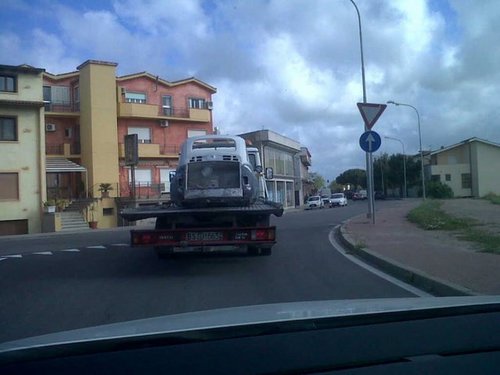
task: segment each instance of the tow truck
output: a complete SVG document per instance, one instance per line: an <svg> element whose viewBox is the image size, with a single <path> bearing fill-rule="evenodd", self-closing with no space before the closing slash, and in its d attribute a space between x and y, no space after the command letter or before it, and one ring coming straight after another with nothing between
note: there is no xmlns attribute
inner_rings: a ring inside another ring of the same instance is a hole
<svg viewBox="0 0 500 375"><path fill-rule="evenodd" d="M156 206L128 208L123 209L120 214L126 221L135 221L150 218L156 218L155 229L131 230L131 246L153 246L159 258L167 258L178 252L204 252L222 250L243 250L252 255L270 255L276 240L276 227L269 224L271 216L281 217L283 213L283 205L269 200L265 180L274 178L272 168L263 169L258 149L247 145L243 138L236 136L206 135L187 139L182 146L178 166L175 173L171 178L171 200Z"/></svg>

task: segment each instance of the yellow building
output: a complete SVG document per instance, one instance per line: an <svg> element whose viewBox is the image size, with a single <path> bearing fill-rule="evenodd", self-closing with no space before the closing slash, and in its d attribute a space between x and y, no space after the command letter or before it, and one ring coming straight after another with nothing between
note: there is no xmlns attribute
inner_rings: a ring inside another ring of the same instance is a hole
<svg viewBox="0 0 500 375"><path fill-rule="evenodd" d="M431 153L430 171L431 175L431 179L443 182L451 187L455 197L483 197L489 193L500 194L500 144L481 139L474 137L453 145L445 147Z"/></svg>
<svg viewBox="0 0 500 375"><path fill-rule="evenodd" d="M46 195L45 186L45 157L44 111L42 87L42 74L45 70L24 65L18 66L0 65L0 152L1 156L0 161L0 235L32 233L41 232L42 211L43 203Z"/></svg>

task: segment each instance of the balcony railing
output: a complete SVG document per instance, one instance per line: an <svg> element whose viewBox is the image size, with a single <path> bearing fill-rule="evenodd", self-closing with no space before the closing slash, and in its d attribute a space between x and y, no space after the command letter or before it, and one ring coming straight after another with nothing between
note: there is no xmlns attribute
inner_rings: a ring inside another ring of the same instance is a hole
<svg viewBox="0 0 500 375"><path fill-rule="evenodd" d="M65 113L74 112L78 112L80 111L80 107L79 103L45 103L44 107L46 112L60 112Z"/></svg>
<svg viewBox="0 0 500 375"><path fill-rule="evenodd" d="M145 199L156 198L160 197L161 193L165 187L163 183L138 182L135 185L135 199ZM132 197L132 184L128 185L122 185L120 188L120 197Z"/></svg>
<svg viewBox="0 0 500 375"><path fill-rule="evenodd" d="M190 117L190 113L188 108L174 107L164 108L166 107L160 107L160 109L158 115L160 116L164 116L176 118L188 118Z"/></svg>
<svg viewBox="0 0 500 375"><path fill-rule="evenodd" d="M180 146L176 145L160 145L160 153L161 155L174 154L178 154L180 151Z"/></svg>
<svg viewBox="0 0 500 375"><path fill-rule="evenodd" d="M79 155L81 152L81 147L80 143L65 143L61 144L57 143L58 144L46 144L46 155L62 155L67 157L71 155Z"/></svg>
<svg viewBox="0 0 500 375"><path fill-rule="evenodd" d="M47 144L46 147L46 155L64 155L64 144Z"/></svg>

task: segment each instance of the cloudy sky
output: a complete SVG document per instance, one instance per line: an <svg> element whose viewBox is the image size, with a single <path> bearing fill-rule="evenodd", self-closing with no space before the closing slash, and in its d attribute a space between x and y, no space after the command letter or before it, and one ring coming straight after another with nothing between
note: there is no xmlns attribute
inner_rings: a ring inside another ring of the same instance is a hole
<svg viewBox="0 0 500 375"><path fill-rule="evenodd" d="M314 170L330 180L348 168L365 168L365 157L358 144L364 125L355 103L363 101L358 23L354 5L348 0L128 0L105 1L2 0L0 19L0 63L12 65L29 64L57 74L72 71L87 58L118 62L118 75L147 71L170 81L194 76L216 87L218 91L214 98L214 124L228 135L263 129L270 129L296 140L311 151ZM355 0L361 13L368 103L384 103L390 100L414 105L420 113L423 149L436 149L474 136L500 143L500 46L500 2L496 0ZM404 142L408 154L419 151L416 113L411 108L389 106L374 128L382 137L380 152L401 153L401 144L383 137L395 137Z"/></svg>

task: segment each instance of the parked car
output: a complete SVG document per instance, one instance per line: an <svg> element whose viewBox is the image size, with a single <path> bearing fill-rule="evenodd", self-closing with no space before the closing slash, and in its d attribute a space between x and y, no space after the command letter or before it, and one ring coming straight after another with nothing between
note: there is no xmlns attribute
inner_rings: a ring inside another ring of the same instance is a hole
<svg viewBox="0 0 500 375"><path fill-rule="evenodd" d="M310 197L309 197L306 203L306 209L321 208L325 207L322 199L320 196L312 196Z"/></svg>
<svg viewBox="0 0 500 375"><path fill-rule="evenodd" d="M361 190L359 191L354 193L352 197L352 200L363 200L367 199L367 194L366 190Z"/></svg>
<svg viewBox="0 0 500 375"><path fill-rule="evenodd" d="M328 196L322 196L321 198L323 202L324 207L331 207L330 201L330 197Z"/></svg>
<svg viewBox="0 0 500 375"><path fill-rule="evenodd" d="M375 199L378 200L385 200L386 198L385 194L381 191L375 191L374 196Z"/></svg>
<svg viewBox="0 0 500 375"><path fill-rule="evenodd" d="M330 203L331 207L338 206L346 206L347 204L347 199L344 193L334 193L336 194L332 194L330 198Z"/></svg>

